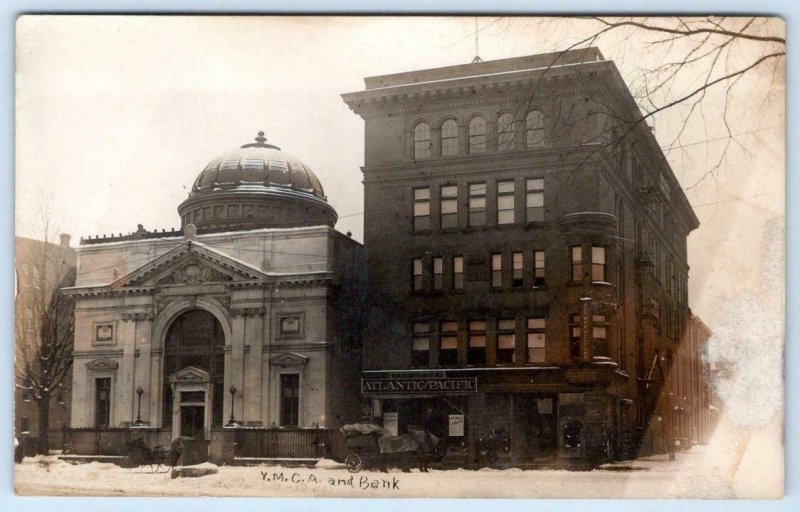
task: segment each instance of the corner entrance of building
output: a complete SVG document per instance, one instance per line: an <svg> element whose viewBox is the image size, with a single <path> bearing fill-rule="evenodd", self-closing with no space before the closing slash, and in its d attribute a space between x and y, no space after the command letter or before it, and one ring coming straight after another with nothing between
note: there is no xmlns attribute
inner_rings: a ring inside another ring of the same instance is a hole
<svg viewBox="0 0 800 512"><path fill-rule="evenodd" d="M531 462L547 462L553 460L556 454L556 436L557 432L555 396L525 395L514 395L514 422L512 438L512 451L520 461Z"/></svg>

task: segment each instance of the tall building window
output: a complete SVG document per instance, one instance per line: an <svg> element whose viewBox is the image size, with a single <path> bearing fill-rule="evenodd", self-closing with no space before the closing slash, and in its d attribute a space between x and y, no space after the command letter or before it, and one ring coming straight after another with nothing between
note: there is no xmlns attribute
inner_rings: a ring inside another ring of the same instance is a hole
<svg viewBox="0 0 800 512"><path fill-rule="evenodd" d="M433 281L433 290L442 290L443 286L443 257L435 257L432 259Z"/></svg>
<svg viewBox="0 0 800 512"><path fill-rule="evenodd" d="M463 256L453 256L453 289L463 289L464 285L464 263Z"/></svg>
<svg viewBox="0 0 800 512"><path fill-rule="evenodd" d="M440 331L439 362L440 366L455 366L457 363L457 323L452 321L445 321L440 324Z"/></svg>
<svg viewBox="0 0 800 512"><path fill-rule="evenodd" d="M512 285L515 287L519 287L523 286L523 252L513 252L512 255L512 269L513 273L512 280Z"/></svg>
<svg viewBox="0 0 800 512"><path fill-rule="evenodd" d="M504 224L512 224L515 222L514 215L514 181L502 181L497 183L497 222L499 225Z"/></svg>
<svg viewBox="0 0 800 512"><path fill-rule="evenodd" d="M540 317L527 318L527 363L541 363L545 362L545 329L546 323L545 318Z"/></svg>
<svg viewBox="0 0 800 512"><path fill-rule="evenodd" d="M95 381L95 427L108 427L110 423L111 387L111 378L97 378Z"/></svg>
<svg viewBox="0 0 800 512"><path fill-rule="evenodd" d="M426 230L430 229L430 188L426 187L414 189L414 230L417 231Z"/></svg>
<svg viewBox="0 0 800 512"><path fill-rule="evenodd" d="M509 113L504 113L498 118L497 125L497 129L498 151L508 151L514 149L514 135L515 129L513 119L513 115Z"/></svg>
<svg viewBox="0 0 800 512"><path fill-rule="evenodd" d="M534 278L533 285L536 287L540 287L545 285L545 251L537 250L533 252L534 260Z"/></svg>
<svg viewBox="0 0 800 512"><path fill-rule="evenodd" d="M474 183L469 185L469 226L482 226L486 224L486 183Z"/></svg>
<svg viewBox="0 0 800 512"><path fill-rule="evenodd" d="M424 122L419 122L414 129L414 158L417 159L427 158L431 156L431 141L430 126Z"/></svg>
<svg viewBox="0 0 800 512"><path fill-rule="evenodd" d="M491 286L497 288L502 286L502 254L496 253L491 255Z"/></svg>
<svg viewBox="0 0 800 512"><path fill-rule="evenodd" d="M280 374L280 426L299 426L299 374L294 373L292 374Z"/></svg>
<svg viewBox="0 0 800 512"><path fill-rule="evenodd" d="M526 117L526 147L533 148L542 147L544 144L544 117L542 112L537 110L531 110Z"/></svg>
<svg viewBox="0 0 800 512"><path fill-rule="evenodd" d="M23 401L27 402L31 401L32 392L31 391L31 386L32 386L30 378L26 378L23 382L23 386L21 392L21 397Z"/></svg>
<svg viewBox="0 0 800 512"><path fill-rule="evenodd" d="M515 356L516 340L515 331L516 323L514 319L499 319L497 326L497 340L496 363L500 365L508 365L515 363Z"/></svg>
<svg viewBox="0 0 800 512"><path fill-rule="evenodd" d="M30 432L30 421L29 417L24 417L24 416L20 418L20 433L23 434L29 434Z"/></svg>
<svg viewBox="0 0 800 512"><path fill-rule="evenodd" d="M425 322L413 323L412 361L411 362L412 367L425 367L429 365L429 358L430 338L429 340L430 328L429 323Z"/></svg>
<svg viewBox="0 0 800 512"><path fill-rule="evenodd" d="M608 345L607 341L608 323L606 315L592 315L592 355L608 357Z"/></svg>
<svg viewBox="0 0 800 512"><path fill-rule="evenodd" d="M468 335L468 355L467 353L468 364L478 366L486 364L486 322L482 320L471 320L468 325L469 330Z"/></svg>
<svg viewBox="0 0 800 512"><path fill-rule="evenodd" d="M412 260L412 285L413 291L423 291L423 261L420 257Z"/></svg>
<svg viewBox="0 0 800 512"><path fill-rule="evenodd" d="M544 200L544 180L540 178L536 179L528 179L526 182L526 222L542 222L544 219L544 210L543 206Z"/></svg>
<svg viewBox="0 0 800 512"><path fill-rule="evenodd" d="M469 122L468 128L469 132L469 153L483 153L486 149L486 122L484 118L480 116L474 116Z"/></svg>
<svg viewBox="0 0 800 512"><path fill-rule="evenodd" d="M572 262L572 281L581 281L583 277L582 266L582 248L579 246L574 246L571 248Z"/></svg>
<svg viewBox="0 0 800 512"><path fill-rule="evenodd" d="M580 358L581 329L580 322L581 314L571 314L569 328L570 338L570 357L575 358Z"/></svg>
<svg viewBox="0 0 800 512"><path fill-rule="evenodd" d="M456 185L441 186L440 193L441 227L443 229L456 228L458 225L458 191Z"/></svg>
<svg viewBox="0 0 800 512"><path fill-rule="evenodd" d="M452 119L444 121L441 127L441 150L442 156L450 156L458 154L458 126L456 121Z"/></svg>
<svg viewBox="0 0 800 512"><path fill-rule="evenodd" d="M592 266L592 281L606 281L606 270L605 247L597 247L595 246L591 248Z"/></svg>

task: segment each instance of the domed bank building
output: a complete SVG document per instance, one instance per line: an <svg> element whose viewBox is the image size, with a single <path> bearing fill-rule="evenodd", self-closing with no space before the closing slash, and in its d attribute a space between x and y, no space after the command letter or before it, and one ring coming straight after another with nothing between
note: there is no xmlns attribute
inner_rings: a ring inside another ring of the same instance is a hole
<svg viewBox="0 0 800 512"><path fill-rule="evenodd" d="M183 436L213 441L216 432L262 428L335 427L359 415L360 342L353 333L359 332L362 246L334 229L338 214L326 199L320 179L298 159L267 142L261 131L255 141L213 159L197 176L189 196L178 208L182 229L148 231L141 225L129 235L88 237L80 242L76 287L64 290L76 299L72 419L72 428L141 428L152 444Z"/></svg>

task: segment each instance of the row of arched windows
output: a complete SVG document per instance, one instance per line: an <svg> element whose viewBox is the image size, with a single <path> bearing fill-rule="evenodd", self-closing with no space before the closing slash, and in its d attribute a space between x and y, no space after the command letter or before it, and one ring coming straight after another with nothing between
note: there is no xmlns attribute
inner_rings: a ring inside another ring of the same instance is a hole
<svg viewBox="0 0 800 512"><path fill-rule="evenodd" d="M487 151L487 122L483 116L478 115L471 118L467 127L467 153L476 154ZM503 113L498 117L496 125L497 151L509 151L515 148L515 136L518 126L517 122L511 113ZM537 110L531 110L525 117L525 124L524 147L529 148L536 148L544 145L544 116L542 112ZM415 125L413 133L413 153L414 159L422 159L431 157L433 152L433 141L431 127L427 122L423 121ZM439 148L441 156L452 156L459 154L458 125L456 119L447 119L440 125L440 143Z"/></svg>

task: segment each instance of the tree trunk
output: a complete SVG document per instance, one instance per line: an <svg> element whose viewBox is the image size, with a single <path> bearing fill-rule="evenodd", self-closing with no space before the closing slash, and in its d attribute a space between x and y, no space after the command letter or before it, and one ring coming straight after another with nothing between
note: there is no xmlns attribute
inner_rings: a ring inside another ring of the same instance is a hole
<svg viewBox="0 0 800 512"><path fill-rule="evenodd" d="M45 393L37 403L38 409L38 442L37 453L42 454L48 454L49 448L49 417L50 395Z"/></svg>

